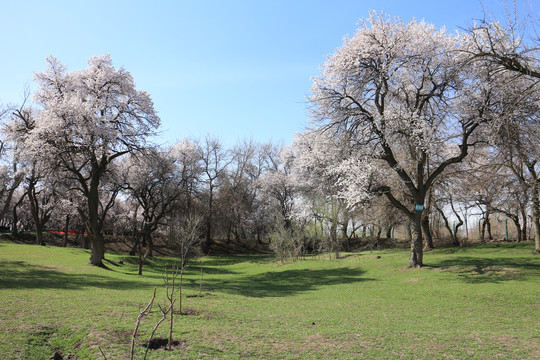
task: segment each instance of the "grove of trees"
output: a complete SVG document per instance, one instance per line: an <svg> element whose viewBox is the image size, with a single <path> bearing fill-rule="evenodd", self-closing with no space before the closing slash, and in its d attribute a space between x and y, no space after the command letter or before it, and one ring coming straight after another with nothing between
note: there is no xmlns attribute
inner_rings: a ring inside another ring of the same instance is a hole
<svg viewBox="0 0 540 360"><path fill-rule="evenodd" d="M145 248L145 257L154 254L154 238L187 233L190 239L198 238L205 252L216 240L258 245L267 242L280 258L295 257L310 251L336 254L349 247L352 238L365 236L368 230L373 238L392 237L397 226L410 231L411 252L408 267L423 267L423 250L434 245L433 222L443 223L452 242L462 246L472 228L477 225L481 242L491 236L491 220L501 216L510 219L518 242L534 237L540 253L540 70L537 52L539 42L532 22L511 20L504 24L487 18L460 32L451 35L423 21L406 22L373 12L360 23L357 32L329 57L314 81L309 100L310 120L304 132L288 145L245 140L228 149L218 138L184 139L169 147L150 143L160 124L149 93L138 90L128 70L114 67L108 55L91 58L86 69L70 72L57 58L47 58L48 69L36 75L37 91L20 105L6 106L2 112L0 180L0 222L12 231L35 229L37 244L44 244L43 232L47 229L76 229L87 234L81 244L91 249L90 264L104 267L106 233L130 236L133 255ZM458 228L465 227L466 236L457 237ZM475 225L467 222L473 214Z"/></svg>

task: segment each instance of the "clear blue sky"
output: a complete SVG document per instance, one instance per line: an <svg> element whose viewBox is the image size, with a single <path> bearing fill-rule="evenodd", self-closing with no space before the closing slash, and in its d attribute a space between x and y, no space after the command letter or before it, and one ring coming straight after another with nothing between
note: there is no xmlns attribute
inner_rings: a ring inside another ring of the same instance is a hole
<svg viewBox="0 0 540 360"><path fill-rule="evenodd" d="M311 86L310 77L316 76L325 57L341 45L343 36L353 34L359 19L368 16L369 9L382 10L392 16L399 16L404 20L421 19L452 31L483 15L479 0L415 1L397 0L363 1L342 0L338 1L296 0L146 1L50 1L0 0L0 47L0 103L20 103L25 86L35 87L32 82L34 73L45 70L45 58L52 54L72 70L84 69L88 57L110 53L115 67L123 67L132 73L138 88L150 92L162 121L160 143L172 143L184 137L199 138L207 134L218 136L229 146L247 137L263 143L270 140L290 142L296 132L302 132L307 119L306 98ZM504 0L485 0L484 4L493 9L500 9Z"/></svg>

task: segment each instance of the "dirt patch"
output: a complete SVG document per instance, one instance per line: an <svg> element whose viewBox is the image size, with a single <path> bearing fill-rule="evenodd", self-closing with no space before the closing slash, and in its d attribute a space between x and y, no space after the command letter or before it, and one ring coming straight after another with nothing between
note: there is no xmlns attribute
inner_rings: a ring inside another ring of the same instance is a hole
<svg viewBox="0 0 540 360"><path fill-rule="evenodd" d="M199 316L203 317L208 320L216 317L216 314L208 311L195 309L196 308L187 307L183 307L182 311L176 310L173 312L177 315L186 316Z"/></svg>
<svg viewBox="0 0 540 360"><path fill-rule="evenodd" d="M110 334L111 337L117 340L118 343L125 343L131 340L133 334L133 330L113 330Z"/></svg>
<svg viewBox="0 0 540 360"><path fill-rule="evenodd" d="M181 315L190 316L197 316L201 315L202 312L194 308L188 307L184 307L181 313L180 312L180 311L174 313L178 313Z"/></svg>
<svg viewBox="0 0 540 360"><path fill-rule="evenodd" d="M185 342L178 340L173 340L171 346L169 347L167 346L169 342L168 339L164 338L154 338L148 343L143 344L143 346L148 348L151 350L165 349L168 350L176 350L180 349L185 348Z"/></svg>
<svg viewBox="0 0 540 360"><path fill-rule="evenodd" d="M213 294L206 292L208 293L198 294L188 295L185 297L190 298L197 298L201 297L199 298L206 297L212 297L217 296Z"/></svg>

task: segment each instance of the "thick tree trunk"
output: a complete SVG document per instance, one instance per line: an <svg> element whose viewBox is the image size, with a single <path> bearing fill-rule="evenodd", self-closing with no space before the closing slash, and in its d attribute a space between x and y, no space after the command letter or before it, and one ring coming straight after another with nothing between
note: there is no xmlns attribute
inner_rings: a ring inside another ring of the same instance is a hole
<svg viewBox="0 0 540 360"><path fill-rule="evenodd" d="M105 251L104 237L102 231L99 221L99 194L98 192L99 178L97 179L92 179L90 190L88 194L88 215L86 223L87 231L91 246L90 264L94 266L105 267L103 262Z"/></svg>
<svg viewBox="0 0 540 360"><path fill-rule="evenodd" d="M94 234L94 236L90 238L91 242L91 251L90 264L95 266L106 267L103 263L104 256L105 252L104 239L103 234L99 233L98 234Z"/></svg>
<svg viewBox="0 0 540 360"><path fill-rule="evenodd" d="M413 240L413 236L412 227L410 221L407 224L407 233L409 241L412 242Z"/></svg>
<svg viewBox="0 0 540 360"><path fill-rule="evenodd" d="M36 242L39 246L40 245L44 246L45 244L43 237L43 226L40 222L36 223Z"/></svg>
<svg viewBox="0 0 540 360"><path fill-rule="evenodd" d="M411 227L411 233L412 237L411 246L411 251L408 268L419 268L423 266L423 244L422 229L421 220L422 212L418 211L415 211L412 218L410 223Z"/></svg>
<svg viewBox="0 0 540 360"><path fill-rule="evenodd" d="M148 248L146 257L153 257L154 248L154 244L152 238L149 236L147 239Z"/></svg>

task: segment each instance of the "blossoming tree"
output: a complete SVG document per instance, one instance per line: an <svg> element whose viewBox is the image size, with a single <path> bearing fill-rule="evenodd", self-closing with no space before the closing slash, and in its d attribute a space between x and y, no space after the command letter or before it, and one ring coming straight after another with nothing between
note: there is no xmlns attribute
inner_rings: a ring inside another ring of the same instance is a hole
<svg viewBox="0 0 540 360"><path fill-rule="evenodd" d="M492 92L489 82L484 81L489 74L479 63L471 63L466 52L457 51L468 44L466 35L449 35L424 22L412 21L406 24L399 20L374 12L362 22L354 37L345 40L343 46L327 59L319 76L314 79L310 98L312 105L311 113L316 130L330 132L347 138L351 148L350 156L334 166L342 170L341 185L346 189L343 193L350 206L364 201L367 195L383 195L407 216L411 223L414 235L411 244L410 267L421 267L423 263L423 241L421 227L422 212L428 190L446 168L464 159L473 143L473 135L481 124L489 121L488 110ZM404 188L406 196L401 195Z"/></svg>
<svg viewBox="0 0 540 360"><path fill-rule="evenodd" d="M91 58L86 69L67 73L67 68L52 56L47 59L48 67L46 71L36 74L35 79L39 86L35 98L40 110L28 139L28 150L35 152L39 152L56 171L76 180L76 190L83 195L86 203L77 210L84 219L91 246L90 264L103 267L104 252L103 219L100 215L100 185L114 160L126 154L143 148L149 136L155 133L160 121L154 110L153 103L148 93L137 90L131 74L123 68L115 69L109 55Z"/></svg>

